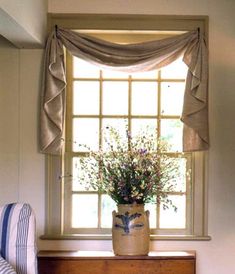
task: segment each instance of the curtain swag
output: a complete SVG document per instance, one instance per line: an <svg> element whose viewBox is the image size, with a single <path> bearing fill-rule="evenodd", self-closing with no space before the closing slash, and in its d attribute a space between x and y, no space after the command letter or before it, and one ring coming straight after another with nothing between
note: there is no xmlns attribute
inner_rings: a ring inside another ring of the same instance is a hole
<svg viewBox="0 0 235 274"><path fill-rule="evenodd" d="M109 42L69 30L60 28L56 26L48 38L45 52L44 71L40 115L40 148L41 152L51 154L60 154L63 143L63 132L64 126L66 74L64 60L64 47L73 55L99 66L116 70L128 72L134 72L147 71L160 68L169 64L182 56L184 62L188 67L182 115L180 120L184 123L183 138L183 151L191 151L206 150L209 146L208 121L208 55L204 38L199 29L165 39L134 44L123 45Z"/></svg>

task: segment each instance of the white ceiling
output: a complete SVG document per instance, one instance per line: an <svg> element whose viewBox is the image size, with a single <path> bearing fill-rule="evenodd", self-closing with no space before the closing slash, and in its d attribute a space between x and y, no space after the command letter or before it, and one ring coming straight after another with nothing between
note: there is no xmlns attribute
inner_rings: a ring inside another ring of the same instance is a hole
<svg viewBox="0 0 235 274"><path fill-rule="evenodd" d="M47 4L47 1L45 0L6 0L0 0L0 34L8 40L18 48L43 48L46 34Z"/></svg>

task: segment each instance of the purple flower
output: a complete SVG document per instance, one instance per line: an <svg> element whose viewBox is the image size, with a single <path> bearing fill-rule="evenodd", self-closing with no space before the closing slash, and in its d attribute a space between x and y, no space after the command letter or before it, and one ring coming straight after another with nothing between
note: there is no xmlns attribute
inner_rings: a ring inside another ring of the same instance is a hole
<svg viewBox="0 0 235 274"><path fill-rule="evenodd" d="M127 130L126 132L128 140L129 139L133 138L132 137L130 131Z"/></svg>
<svg viewBox="0 0 235 274"><path fill-rule="evenodd" d="M125 186L124 185L124 183L120 181L119 183L118 181L118 186L121 187Z"/></svg>
<svg viewBox="0 0 235 274"><path fill-rule="evenodd" d="M139 152L142 156L143 155L147 153L147 149L145 149L141 148L140 150L139 148Z"/></svg>

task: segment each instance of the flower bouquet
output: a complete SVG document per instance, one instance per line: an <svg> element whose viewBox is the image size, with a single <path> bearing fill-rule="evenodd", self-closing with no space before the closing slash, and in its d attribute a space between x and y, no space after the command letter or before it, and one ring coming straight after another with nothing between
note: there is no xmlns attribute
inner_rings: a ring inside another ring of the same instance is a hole
<svg viewBox="0 0 235 274"><path fill-rule="evenodd" d="M165 141L157 140L156 134L147 134L147 131L132 137L127 129L125 138L115 129L110 127L106 129L106 134L104 140L105 144L105 148L98 151L89 151L89 157L81 158L80 164L81 166L79 179L86 188L97 190L102 193L107 193L117 204L145 204L150 202L162 204L164 209L172 206L176 209L167 195L174 190L179 174L179 167L177 159L171 156L167 151L169 147Z"/></svg>

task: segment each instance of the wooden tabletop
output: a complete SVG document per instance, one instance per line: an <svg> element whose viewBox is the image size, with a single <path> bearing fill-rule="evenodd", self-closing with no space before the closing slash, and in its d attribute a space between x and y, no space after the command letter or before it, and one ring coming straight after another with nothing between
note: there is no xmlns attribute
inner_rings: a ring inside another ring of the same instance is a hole
<svg viewBox="0 0 235 274"><path fill-rule="evenodd" d="M39 251L38 256L40 258L46 258L51 257L58 258L62 258L67 259L65 258L73 259L71 258L88 259L114 259L146 259L146 260L151 259L195 259L196 255L195 251L152 251L146 256L115 256L113 252L109 251L64 251L49 250L45 251Z"/></svg>

